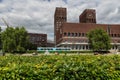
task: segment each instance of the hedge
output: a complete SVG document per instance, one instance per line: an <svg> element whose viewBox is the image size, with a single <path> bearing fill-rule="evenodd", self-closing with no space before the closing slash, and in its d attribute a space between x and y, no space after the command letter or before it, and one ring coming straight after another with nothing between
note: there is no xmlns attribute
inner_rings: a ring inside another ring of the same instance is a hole
<svg viewBox="0 0 120 80"><path fill-rule="evenodd" d="M6 56L0 57L0 80L119 80L120 78L120 56L118 55L107 56L105 55L76 55L72 56L54 55L42 55L40 56Z"/></svg>

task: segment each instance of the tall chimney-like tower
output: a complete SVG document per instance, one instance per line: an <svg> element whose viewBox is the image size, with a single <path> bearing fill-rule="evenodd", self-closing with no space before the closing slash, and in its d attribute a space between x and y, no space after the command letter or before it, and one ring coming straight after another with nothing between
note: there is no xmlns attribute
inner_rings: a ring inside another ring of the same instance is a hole
<svg viewBox="0 0 120 80"><path fill-rule="evenodd" d="M93 9L85 9L81 15L80 14L79 21L81 23L96 23L96 11Z"/></svg>
<svg viewBox="0 0 120 80"><path fill-rule="evenodd" d="M59 42L60 36L61 38L60 33L61 31L60 30L63 23L67 22L67 12L66 8L58 7L57 7L55 11L54 18L54 38L55 44L56 46Z"/></svg>

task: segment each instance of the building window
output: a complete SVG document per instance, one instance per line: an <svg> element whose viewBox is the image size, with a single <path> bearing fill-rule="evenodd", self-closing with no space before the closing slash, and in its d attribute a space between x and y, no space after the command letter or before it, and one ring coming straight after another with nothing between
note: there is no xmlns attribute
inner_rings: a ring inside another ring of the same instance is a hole
<svg viewBox="0 0 120 80"><path fill-rule="evenodd" d="M75 34L76 38L78 35L76 32Z"/></svg>
<svg viewBox="0 0 120 80"><path fill-rule="evenodd" d="M68 34L65 32L64 35L65 36Z"/></svg>
<svg viewBox="0 0 120 80"><path fill-rule="evenodd" d="M88 45L86 45L86 49L88 50Z"/></svg>
<svg viewBox="0 0 120 80"><path fill-rule="evenodd" d="M114 37L116 37L116 34L114 34Z"/></svg>
<svg viewBox="0 0 120 80"><path fill-rule="evenodd" d="M110 35L113 37L113 34Z"/></svg>
<svg viewBox="0 0 120 80"><path fill-rule="evenodd" d="M68 36L70 36L70 33L68 33Z"/></svg>
<svg viewBox="0 0 120 80"><path fill-rule="evenodd" d="M84 51L85 47L83 44L83 49Z"/></svg>
<svg viewBox="0 0 120 80"><path fill-rule="evenodd" d="M82 33L82 37L84 37L84 33Z"/></svg>
<svg viewBox="0 0 120 80"><path fill-rule="evenodd" d="M81 35L81 33L79 33L79 38Z"/></svg>
<svg viewBox="0 0 120 80"><path fill-rule="evenodd" d="M78 49L78 45L76 45L76 49Z"/></svg>
<svg viewBox="0 0 120 80"><path fill-rule="evenodd" d="M72 38L74 35L74 33L72 33Z"/></svg>

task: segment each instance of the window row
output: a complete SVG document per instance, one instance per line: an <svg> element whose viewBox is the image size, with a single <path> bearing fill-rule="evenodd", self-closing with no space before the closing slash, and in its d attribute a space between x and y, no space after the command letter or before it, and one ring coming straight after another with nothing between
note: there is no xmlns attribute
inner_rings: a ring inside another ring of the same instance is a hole
<svg viewBox="0 0 120 80"><path fill-rule="evenodd" d="M87 22L95 22L97 20L93 19L87 19Z"/></svg>
<svg viewBox="0 0 120 80"><path fill-rule="evenodd" d="M85 37L86 35L86 33L66 33L65 31L64 36L73 37Z"/></svg>
<svg viewBox="0 0 120 80"><path fill-rule="evenodd" d="M66 20L66 17L60 16L61 17L56 17L56 20L61 20L59 21L63 20Z"/></svg>
<svg viewBox="0 0 120 80"><path fill-rule="evenodd" d="M65 31L64 36L73 37L86 37L87 34L85 33L72 33L68 32L67 34ZM109 34L110 37L120 37L120 34Z"/></svg>
<svg viewBox="0 0 120 80"><path fill-rule="evenodd" d="M110 37L120 37L120 34L109 34Z"/></svg>
<svg viewBox="0 0 120 80"><path fill-rule="evenodd" d="M71 48L73 50L90 50L90 46L88 45L65 45L62 47ZM111 50L118 49L118 46L113 45L111 48Z"/></svg>
<svg viewBox="0 0 120 80"><path fill-rule="evenodd" d="M86 40L67 40L67 42L78 43L88 43L90 41ZM65 40L64 42L66 42Z"/></svg>
<svg viewBox="0 0 120 80"><path fill-rule="evenodd" d="M89 45L65 45L62 47L71 48L73 50L89 50L89 48L90 50Z"/></svg>

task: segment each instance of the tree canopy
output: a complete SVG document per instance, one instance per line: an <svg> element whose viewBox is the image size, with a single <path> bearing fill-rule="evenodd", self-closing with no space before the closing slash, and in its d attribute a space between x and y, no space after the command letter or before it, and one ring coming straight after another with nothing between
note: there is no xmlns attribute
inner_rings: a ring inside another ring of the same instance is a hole
<svg viewBox="0 0 120 80"><path fill-rule="evenodd" d="M89 44L91 49L94 51L98 51L99 52L103 51L107 51L111 48L110 39L109 35L107 34L108 33L103 30L103 29L97 28L99 29L90 30L92 31L88 32L87 36L89 40Z"/></svg>
<svg viewBox="0 0 120 80"><path fill-rule="evenodd" d="M21 28L17 27L15 28L11 27L7 27L5 31L3 31L1 35L2 37L2 47L3 51L10 52L25 52L27 50L27 46L29 42L28 36L27 32L24 27L19 27Z"/></svg>
<svg viewBox="0 0 120 80"><path fill-rule="evenodd" d="M2 47L1 36L1 32L2 30L0 26L0 50Z"/></svg>

